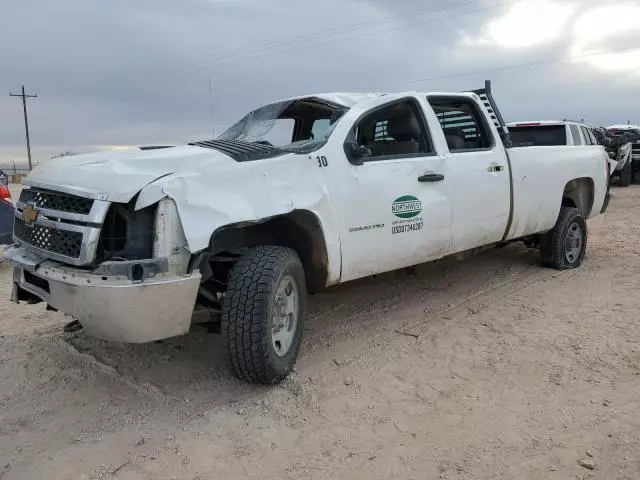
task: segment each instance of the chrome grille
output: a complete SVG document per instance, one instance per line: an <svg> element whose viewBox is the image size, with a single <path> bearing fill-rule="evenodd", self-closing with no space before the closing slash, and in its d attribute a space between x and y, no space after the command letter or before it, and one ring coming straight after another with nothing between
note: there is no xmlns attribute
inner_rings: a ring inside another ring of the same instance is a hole
<svg viewBox="0 0 640 480"><path fill-rule="evenodd" d="M91 265L94 260L101 230L110 202L34 186L24 189L16 205L13 237L15 241L43 257L77 266Z"/></svg>
<svg viewBox="0 0 640 480"><path fill-rule="evenodd" d="M64 212L86 215L90 213L94 200L60 192L56 192L38 188L31 188L23 190L18 201L25 204L33 204L35 207Z"/></svg>
<svg viewBox="0 0 640 480"><path fill-rule="evenodd" d="M16 238L29 245L53 254L61 255L72 258L79 258L81 251L83 238L83 234L79 232L58 229L38 224L31 226L27 226L23 220L16 217L14 224L14 234Z"/></svg>

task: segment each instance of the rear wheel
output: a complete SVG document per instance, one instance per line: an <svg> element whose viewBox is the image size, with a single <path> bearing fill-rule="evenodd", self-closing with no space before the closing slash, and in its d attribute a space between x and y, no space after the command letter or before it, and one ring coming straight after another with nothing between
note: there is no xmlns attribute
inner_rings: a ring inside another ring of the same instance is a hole
<svg viewBox="0 0 640 480"><path fill-rule="evenodd" d="M221 329L231 370L236 377L253 383L272 384L280 382L291 370L296 360L300 345L306 311L307 296L304 270L298 255L292 249L276 246L261 246L253 249L241 257L231 272L222 310Z"/></svg>
<svg viewBox="0 0 640 480"><path fill-rule="evenodd" d="M622 169L620 175L620 186L623 187L627 187L630 185L631 181L632 170L631 167L631 161L628 161Z"/></svg>
<svg viewBox="0 0 640 480"><path fill-rule="evenodd" d="M542 236L540 243L540 251L543 262L546 266L560 270L580 267L582 263L586 252L587 236L587 227L586 222L577 208L562 206L560 212L559 217L553 229Z"/></svg>

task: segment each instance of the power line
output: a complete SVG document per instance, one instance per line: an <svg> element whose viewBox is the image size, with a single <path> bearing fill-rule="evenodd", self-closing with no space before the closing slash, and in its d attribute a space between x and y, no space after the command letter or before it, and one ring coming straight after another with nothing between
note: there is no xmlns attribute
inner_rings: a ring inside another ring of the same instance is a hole
<svg viewBox="0 0 640 480"><path fill-rule="evenodd" d="M30 146L30 141L28 125L28 120L26 102L26 98L37 98L37 94L29 95L25 93L25 88L23 84L20 94L9 93L10 96L17 97L22 97L23 108L26 139L26 143L27 149L29 170L33 169L32 168L32 160Z"/></svg>
<svg viewBox="0 0 640 480"><path fill-rule="evenodd" d="M460 0L455 2L434 6L436 7L423 8L402 13L373 20L355 23L318 31L308 34L285 38L251 47L242 47L218 54L212 54L192 58L190 61L210 60L215 61L223 61L236 55L243 54L261 53L265 51L272 51L282 46L286 47L290 47L294 44L298 45L302 42L319 38L323 38L329 35L336 35L387 23L424 14L446 10L474 3L478 0Z"/></svg>
<svg viewBox="0 0 640 480"><path fill-rule="evenodd" d="M561 57L539 61L505 66L459 73L435 76L398 82L383 84L384 85L399 85L420 83L429 81L447 79L494 72L520 68L530 67L563 62L571 60L596 56L609 53L617 53L625 51L637 49L637 46L616 49L604 50L580 55Z"/></svg>
<svg viewBox="0 0 640 480"><path fill-rule="evenodd" d="M207 61L218 62L225 62L237 59L238 56L257 54L268 56L278 53L303 47L307 48L342 42L384 33L402 28L408 28L486 11L522 2L527 0L512 0L495 5L444 17L413 22L409 24L398 25L385 29L347 37L335 38L325 42L315 42L307 43L311 40L320 39L330 35L338 35L378 25L382 25L408 17L413 17L427 13L433 13L476 3L477 0L460 0L455 2L428 8L423 8L370 21L351 24L315 32L310 34L285 38L256 46L239 48L220 53L193 57L184 60L184 63Z"/></svg>
<svg viewBox="0 0 640 480"><path fill-rule="evenodd" d="M411 28L452 19L487 11L506 6L507 5L511 5L525 1L526 0L512 0L512 1L468 11L451 15L419 21L403 25L399 25L381 30L335 39L320 43L314 43L310 45L290 45L287 50L293 50L300 47L318 47L337 43L341 43L346 41L359 39L389 32L403 28ZM275 53L282 53L282 50L277 51L268 52L262 56L269 56Z"/></svg>
<svg viewBox="0 0 640 480"><path fill-rule="evenodd" d="M338 43L378 35L403 28L411 28L428 24L457 18L478 13L492 10L506 6L524 2L525 0L514 0L494 5L464 12L437 18L430 18L425 20L417 21L407 24L399 25L380 30L334 39L319 43L304 44L294 43L286 45L284 49L268 50L262 53L262 57L270 56L276 53L292 50L303 47L315 47ZM235 57L228 57L226 61L233 59ZM224 58L218 61L225 62Z"/></svg>

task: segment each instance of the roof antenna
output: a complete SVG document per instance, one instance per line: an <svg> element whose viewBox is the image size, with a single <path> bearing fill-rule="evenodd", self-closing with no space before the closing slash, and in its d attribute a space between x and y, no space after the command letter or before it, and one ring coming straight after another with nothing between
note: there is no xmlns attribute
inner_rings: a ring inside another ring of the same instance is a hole
<svg viewBox="0 0 640 480"><path fill-rule="evenodd" d="M210 114L211 122L212 134L212 138L215 138L214 116L213 92L211 79L209 76L208 81L209 92L210 102Z"/></svg>

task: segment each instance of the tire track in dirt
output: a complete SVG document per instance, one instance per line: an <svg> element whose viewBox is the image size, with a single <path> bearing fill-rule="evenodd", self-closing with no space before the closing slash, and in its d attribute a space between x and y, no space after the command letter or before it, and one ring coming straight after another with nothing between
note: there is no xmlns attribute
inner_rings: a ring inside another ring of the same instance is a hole
<svg viewBox="0 0 640 480"><path fill-rule="evenodd" d="M322 328L313 329L305 342L302 352L303 362L317 363L316 353L320 358L327 353L339 355L339 339L330 346L320 349L317 345L324 345L322 334L334 325L346 325L351 338L358 338L361 333L364 340L355 349L350 344L347 361L353 361L369 350L371 345L382 342L397 335L396 330L409 332L420 335L435 322L455 316L464 309L493 302L499 299L511 288L513 292L550 279L555 273L538 265L535 254L517 245L505 248L481 253L465 261L446 260L440 265L423 267L419 275L404 279L397 294L397 287L386 297L371 298L363 291L354 292L361 296L351 310L338 316L332 316L333 311L316 315L313 319L314 326L322 322ZM453 286L449 288L426 287L430 297L425 299L421 298L424 283L432 284L440 282ZM491 279L487 282L487 267L493 269ZM316 344L315 352L309 353L308 344ZM379 282L384 284L389 279L380 277ZM347 291L344 295L353 294L354 289ZM358 285L358 289L367 287Z"/></svg>

